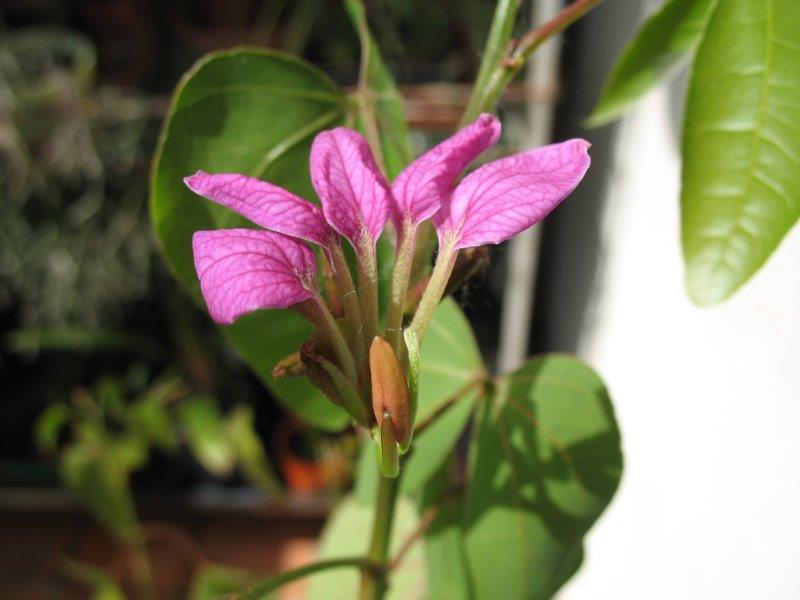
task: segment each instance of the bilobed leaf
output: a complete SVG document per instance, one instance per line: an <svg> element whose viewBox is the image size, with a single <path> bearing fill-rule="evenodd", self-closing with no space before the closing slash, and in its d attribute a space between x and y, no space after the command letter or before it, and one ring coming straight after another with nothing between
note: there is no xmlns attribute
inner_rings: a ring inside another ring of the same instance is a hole
<svg viewBox="0 0 800 600"><path fill-rule="evenodd" d="M553 355L534 359L515 372L498 380L494 393L487 397L475 431L471 450L468 487L463 522L465 547L476 599L503 598L508 600L550 598L579 566L583 537L610 501L618 485L622 467L619 434L605 385L592 370L576 360L565 356Z"/></svg>
<svg viewBox="0 0 800 600"><path fill-rule="evenodd" d="M152 174L151 217L168 262L178 277L200 302L199 288L192 261L191 238L196 230L254 226L226 208L198 196L184 185L183 178L201 169L208 172L237 172L267 180L307 199L315 199L310 181L308 163L311 142L316 132L340 124L344 113L344 99L338 87L321 72L299 59L275 52L256 49L237 49L212 53L199 61L186 75L176 90L164 127ZM335 430L346 425L347 415L329 402L303 378L272 379L271 370L277 361L294 351L311 332L311 327L300 316L285 310L264 310L247 315L223 330L242 356L283 403L314 426Z"/></svg>
<svg viewBox="0 0 800 600"><path fill-rule="evenodd" d="M405 115L402 98L391 74L384 62L377 44L368 28L365 8L361 0L347 0L346 5L348 12L361 41L362 51L365 55L362 60L362 64L366 69L363 75L374 105L384 159L386 164L387 175L391 180L412 160L413 154L409 137L409 130Z"/></svg>
<svg viewBox="0 0 800 600"><path fill-rule="evenodd" d="M330 516L321 537L320 559L365 555L368 548L374 512L373 506L360 503L348 495L337 507ZM421 544L416 544L405 557L402 567L391 573L389 590L386 596L389 600L402 600L425 597L426 581L424 552ZM339 569L326 571L312 577L308 596L310 600L350 600L358 597L360 574L356 569ZM393 524L389 556L394 556L405 539L418 528L417 512L411 500L401 496L397 502Z"/></svg>
<svg viewBox="0 0 800 600"><path fill-rule="evenodd" d="M591 126L601 126L619 117L678 66L690 60L701 38L709 15L719 0L666 0L660 9L646 21L618 59L611 72L599 101L588 121Z"/></svg>
<svg viewBox="0 0 800 600"><path fill-rule="evenodd" d="M688 290L692 299L703 306L727 299L760 268L800 216L800 40L800 4L794 0L722 0L711 17L694 63L684 125L681 204L682 208L682 239Z"/></svg>

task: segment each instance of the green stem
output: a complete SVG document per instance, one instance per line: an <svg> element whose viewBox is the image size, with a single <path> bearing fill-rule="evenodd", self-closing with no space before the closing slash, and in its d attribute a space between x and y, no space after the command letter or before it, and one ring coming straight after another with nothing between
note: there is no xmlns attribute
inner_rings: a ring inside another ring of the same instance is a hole
<svg viewBox="0 0 800 600"><path fill-rule="evenodd" d="M444 245L440 247L436 262L428 283L410 326L414 331L420 344L443 295L448 281L452 272L458 252L454 248L454 241L446 240Z"/></svg>
<svg viewBox="0 0 800 600"><path fill-rule="evenodd" d="M525 34L513 50L495 61L489 75L479 85L476 83L461 122L463 126L475 119L481 112L493 110L503 91L516 75L536 49L549 38L561 32L603 0L574 0L551 20ZM496 12L495 19L499 18Z"/></svg>
<svg viewBox="0 0 800 600"><path fill-rule="evenodd" d="M157 597L152 570L145 543L140 532L135 540L129 546L129 550L131 562L131 567L136 585L142 598L153 600Z"/></svg>
<svg viewBox="0 0 800 600"><path fill-rule="evenodd" d="M375 245L366 233L364 234L359 244L358 261L359 302L364 323L363 330L363 335L365 343L365 348L369 348L373 339L378 334L378 281L377 262Z"/></svg>
<svg viewBox="0 0 800 600"><path fill-rule="evenodd" d="M363 363L365 356L364 344L361 335L362 319L358 296L341 244L337 241L332 247L331 252L333 263L334 276L344 307L346 320L349 328L350 346L354 356L355 363L358 367Z"/></svg>
<svg viewBox="0 0 800 600"><path fill-rule="evenodd" d="M464 113L459 128L473 121L484 109L484 102L482 98L482 93L492 73L501 62L504 54L507 50L513 32L521 2L520 0L500 0L496 6L493 19L484 49L479 71Z"/></svg>
<svg viewBox="0 0 800 600"><path fill-rule="evenodd" d="M343 336L339 327L330 311L322 298L317 294L314 299L319 311L320 317L320 326L330 342L337 359L346 376L352 380L357 385L357 378L354 360L346 341Z"/></svg>
<svg viewBox="0 0 800 600"><path fill-rule="evenodd" d="M410 220L405 220L403 230L399 234L398 247L391 285L391 291L386 320L386 339L393 348L398 357L403 357L402 338L402 320L413 262L415 246L415 238L413 228Z"/></svg>
<svg viewBox="0 0 800 600"><path fill-rule="evenodd" d="M249 589L241 593L231 595L229 600L255 600L263 598L283 585L323 570L335 569L345 567L354 567L369 573L374 567L373 563L365 557L346 557L319 561L281 574Z"/></svg>
<svg viewBox="0 0 800 600"><path fill-rule="evenodd" d="M400 478L387 478L380 474L370 546L367 556L376 569L371 572L365 571L362 578L360 600L382 600L388 586L387 576L388 566L388 554L391 536L391 531Z"/></svg>

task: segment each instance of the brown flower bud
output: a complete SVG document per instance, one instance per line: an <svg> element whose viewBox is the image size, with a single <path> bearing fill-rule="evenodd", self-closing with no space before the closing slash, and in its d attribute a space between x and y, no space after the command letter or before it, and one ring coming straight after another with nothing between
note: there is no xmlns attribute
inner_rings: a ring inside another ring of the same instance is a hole
<svg viewBox="0 0 800 600"><path fill-rule="evenodd" d="M390 415L397 442L402 443L409 438L411 429L408 390L406 378L396 355L391 345L380 337L376 335L370 348L369 358L372 387L372 400L374 415L378 425L382 427L384 410Z"/></svg>

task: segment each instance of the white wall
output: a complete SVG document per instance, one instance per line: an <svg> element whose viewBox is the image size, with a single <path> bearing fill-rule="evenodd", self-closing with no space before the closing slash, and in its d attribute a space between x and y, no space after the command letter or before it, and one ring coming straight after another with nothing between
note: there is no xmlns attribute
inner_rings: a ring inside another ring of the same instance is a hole
<svg viewBox="0 0 800 600"><path fill-rule="evenodd" d="M610 508L589 536L585 566L559 596L565 600L644 599L800 599L800 229L795 228L763 270L735 297L722 306L701 310L690 303L683 288L678 215L679 163L665 89L652 94L620 127L604 206L600 270L594 292L593 311L577 352L595 367L609 383L623 435L626 466L622 485Z"/></svg>

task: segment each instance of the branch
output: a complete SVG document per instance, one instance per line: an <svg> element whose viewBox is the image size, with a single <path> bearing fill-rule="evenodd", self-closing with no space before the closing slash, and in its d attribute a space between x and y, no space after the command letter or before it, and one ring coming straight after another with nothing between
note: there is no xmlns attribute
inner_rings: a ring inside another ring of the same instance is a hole
<svg viewBox="0 0 800 600"><path fill-rule="evenodd" d="M228 600L255 600L263 598L273 591L286 584L319 571L344 567L354 567L368 573L375 569L374 563L365 557L347 557L320 561L289 571L280 574L243 592L230 594L224 598Z"/></svg>
<svg viewBox="0 0 800 600"><path fill-rule="evenodd" d="M462 117L461 126L465 125L474 120L481 112L493 110L501 94L536 49L549 38L561 32L601 2L603 0L574 0L552 19L525 34L516 44L511 46L504 57L498 62L487 80L479 81L481 87L476 86L469 104Z"/></svg>
<svg viewBox="0 0 800 600"><path fill-rule="evenodd" d="M442 505L461 492L464 487L462 483L458 483L450 486L441 491L434 500L433 503L426 508L421 517L417 528L405 539L400 548L388 565L388 570L391 571L399 567L407 554L418 540L419 541L433 524L441 509Z"/></svg>

